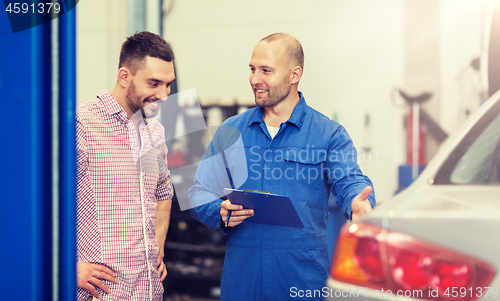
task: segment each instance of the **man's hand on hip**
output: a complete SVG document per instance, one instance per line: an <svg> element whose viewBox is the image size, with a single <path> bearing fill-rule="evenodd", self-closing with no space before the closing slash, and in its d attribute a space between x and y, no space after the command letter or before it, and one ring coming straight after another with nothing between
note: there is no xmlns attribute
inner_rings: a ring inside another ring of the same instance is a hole
<svg viewBox="0 0 500 301"><path fill-rule="evenodd" d="M77 286L84 289L88 290L94 297L99 298L99 295L96 288L97 287L110 295L111 291L101 280L102 279L117 283L118 281L114 272L114 271L107 267L102 265L85 262L77 261Z"/></svg>
<svg viewBox="0 0 500 301"><path fill-rule="evenodd" d="M166 266L163 260L164 256L164 254L163 250L160 250L158 256L157 269L158 273L160 276L160 280L163 281L167 275L167 271Z"/></svg>
<svg viewBox="0 0 500 301"><path fill-rule="evenodd" d="M368 199L368 197L371 193L373 189L369 186L366 186L363 191L359 194L353 199L351 207L352 209L352 219L353 221L372 211L372 207Z"/></svg>

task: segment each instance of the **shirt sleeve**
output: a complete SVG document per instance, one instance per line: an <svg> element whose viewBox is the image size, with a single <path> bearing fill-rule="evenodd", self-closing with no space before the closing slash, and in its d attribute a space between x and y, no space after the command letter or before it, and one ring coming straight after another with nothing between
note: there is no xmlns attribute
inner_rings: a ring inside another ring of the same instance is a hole
<svg viewBox="0 0 500 301"><path fill-rule="evenodd" d="M165 144L163 139L160 149L160 153L158 157L159 169L159 178L155 195L157 200L161 201L162 200L168 200L173 198L173 190L170 175L168 168L167 156L168 152L167 146Z"/></svg>
<svg viewBox="0 0 500 301"><path fill-rule="evenodd" d="M221 203L227 198L225 197L230 191L225 188L238 188L245 183L248 177L247 164L244 146L240 131L236 128L223 123L217 130L204 155L197 169L193 186L189 189L189 206L191 215L211 229L221 231L225 234L228 234L230 230L223 227L224 223L221 219L220 211Z"/></svg>
<svg viewBox="0 0 500 301"><path fill-rule="evenodd" d="M214 147L214 141L212 141L206 151L197 169L193 186L189 189L190 213L193 217L208 227L213 230L219 230L226 235L230 230L223 227L220 212L221 204L224 199L224 188L228 187L225 180L226 178L224 164L221 156L217 156Z"/></svg>
<svg viewBox="0 0 500 301"><path fill-rule="evenodd" d="M99 260L100 256L100 251L98 243L100 239L98 230L97 220L96 201L95 201L93 188L90 180L89 169L87 128L77 119L77 135L76 139L77 153L77 261L94 262Z"/></svg>
<svg viewBox="0 0 500 301"><path fill-rule="evenodd" d="M352 215L352 200L367 186L374 187L371 181L367 176L363 174L357 162L357 152L351 139L347 132L340 124L331 137L327 161L327 166L330 173L328 176L328 181L331 186L331 193L336 196L336 202L346 218L351 219ZM376 205L374 189L368 199L373 208ZM343 172L338 172L340 170Z"/></svg>

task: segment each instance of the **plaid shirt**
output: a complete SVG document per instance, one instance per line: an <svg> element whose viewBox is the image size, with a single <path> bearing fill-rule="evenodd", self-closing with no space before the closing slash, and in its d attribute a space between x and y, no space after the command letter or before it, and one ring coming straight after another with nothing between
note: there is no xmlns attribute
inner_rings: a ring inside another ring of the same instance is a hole
<svg viewBox="0 0 500 301"><path fill-rule="evenodd" d="M103 91L93 100L77 108L77 158L78 170L77 191L78 195L77 214L77 226L78 260L108 266L117 274L118 284L102 280L112 291L109 295L98 289L100 300L160 300L163 293L163 289L157 269L158 245L155 234L156 218L156 201L170 199L174 196L167 165L167 151L164 139L164 128L155 118L139 122L140 144L134 124L127 118L127 114L109 92ZM78 300L84 300L91 294L86 290L78 288Z"/></svg>

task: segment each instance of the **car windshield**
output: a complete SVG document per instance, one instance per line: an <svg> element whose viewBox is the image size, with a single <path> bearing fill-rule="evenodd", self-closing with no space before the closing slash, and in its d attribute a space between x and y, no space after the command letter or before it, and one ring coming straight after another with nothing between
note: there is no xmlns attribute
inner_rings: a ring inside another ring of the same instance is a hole
<svg viewBox="0 0 500 301"><path fill-rule="evenodd" d="M462 147L463 151L458 151L461 155L458 160L452 160L457 163L453 166L449 179L449 184L464 184L487 185L500 185L500 115L496 109L500 108L498 105L492 108L492 111L496 111L496 114L486 114L475 127L481 130L473 129L468 136L473 136L473 140L468 140L472 142L461 143L458 148ZM489 123L486 127L480 123Z"/></svg>

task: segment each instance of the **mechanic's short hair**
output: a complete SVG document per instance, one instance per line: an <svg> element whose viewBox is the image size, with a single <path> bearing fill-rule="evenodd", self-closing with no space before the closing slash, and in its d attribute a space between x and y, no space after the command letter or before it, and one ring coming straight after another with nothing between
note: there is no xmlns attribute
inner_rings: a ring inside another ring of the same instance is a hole
<svg viewBox="0 0 500 301"><path fill-rule="evenodd" d="M296 66L300 66L303 70L304 66L304 53L301 45L299 41L295 38L287 34L283 33L274 33L260 40L270 42L275 41L279 41L283 42L286 48L287 60L288 65L291 67Z"/></svg>

